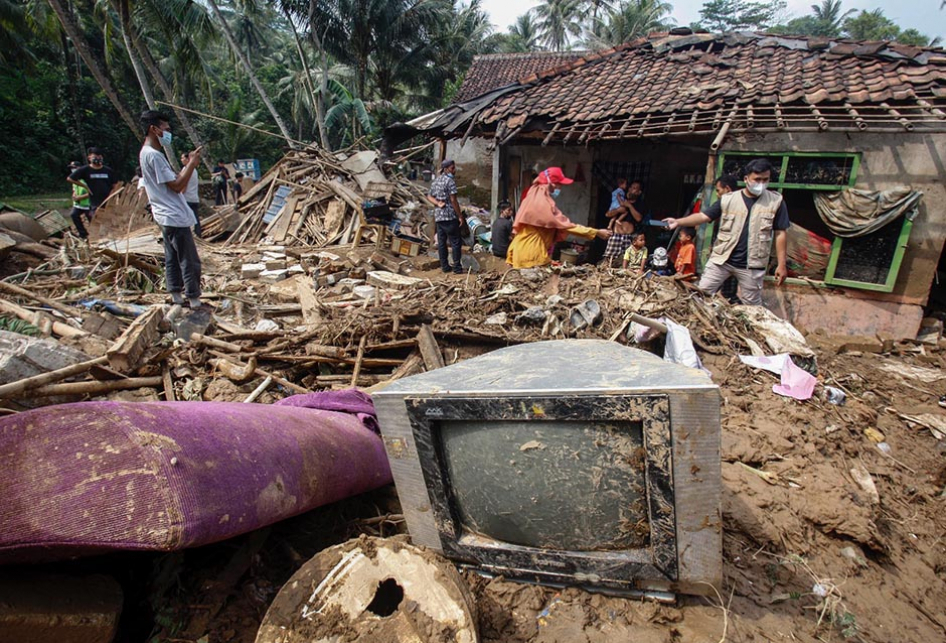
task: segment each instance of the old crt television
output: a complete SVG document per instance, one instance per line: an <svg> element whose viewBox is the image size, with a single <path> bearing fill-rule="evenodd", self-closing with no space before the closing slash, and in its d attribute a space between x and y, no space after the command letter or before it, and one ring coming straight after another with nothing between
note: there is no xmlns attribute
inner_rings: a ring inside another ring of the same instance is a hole
<svg viewBox="0 0 946 643"><path fill-rule="evenodd" d="M601 340L561 340L526 344L500 349L467 361L394 382L373 396L388 457L412 541L497 576L556 585L576 585L611 591L707 593L721 581L720 458L720 392L705 372L666 362L650 353Z"/></svg>

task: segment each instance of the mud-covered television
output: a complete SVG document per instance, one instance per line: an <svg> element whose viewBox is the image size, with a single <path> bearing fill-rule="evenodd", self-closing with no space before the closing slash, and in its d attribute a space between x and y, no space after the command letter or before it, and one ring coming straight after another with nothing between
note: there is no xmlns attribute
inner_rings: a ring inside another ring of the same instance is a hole
<svg viewBox="0 0 946 643"><path fill-rule="evenodd" d="M373 396L403 513L413 542L496 576L555 585L575 585L614 591L707 593L721 581L720 456L720 395L707 373L664 361L651 353L602 340L559 340L503 348L463 362L395 382Z"/></svg>

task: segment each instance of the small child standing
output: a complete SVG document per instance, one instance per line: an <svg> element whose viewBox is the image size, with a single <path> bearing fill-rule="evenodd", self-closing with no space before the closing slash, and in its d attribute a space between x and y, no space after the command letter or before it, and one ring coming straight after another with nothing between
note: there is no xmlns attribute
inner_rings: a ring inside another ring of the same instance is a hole
<svg viewBox="0 0 946 643"><path fill-rule="evenodd" d="M648 256L648 251L646 245L646 235L642 232L633 233L632 244L624 253L623 264L623 269L630 269L636 272L642 272L646 267Z"/></svg>
<svg viewBox="0 0 946 643"><path fill-rule="evenodd" d="M91 218L89 215L91 202L90 199L90 191L83 181L83 185L72 184L72 194L73 208L71 214L71 218L78 234L82 240L88 240L88 233L83 223L83 216L91 223ZM80 166L74 162L69 167L71 173Z"/></svg>
<svg viewBox="0 0 946 643"><path fill-rule="evenodd" d="M696 275L696 249L693 240L695 236L695 232L693 228L679 228L679 239L671 254L677 278L682 279L687 279Z"/></svg>

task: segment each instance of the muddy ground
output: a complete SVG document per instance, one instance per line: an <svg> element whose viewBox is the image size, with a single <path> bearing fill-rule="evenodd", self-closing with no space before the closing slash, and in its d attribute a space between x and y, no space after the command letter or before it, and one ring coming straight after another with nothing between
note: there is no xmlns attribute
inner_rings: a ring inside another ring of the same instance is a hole
<svg viewBox="0 0 946 643"><path fill-rule="evenodd" d="M848 390L847 404L838 407L817 399L801 403L772 394L773 376L757 373L725 356L706 356L705 362L723 391L723 450L724 584L712 599L682 597L675 606L595 595L575 589L558 590L483 578L469 571L464 574L475 596L481 637L486 642L722 641L844 641L923 643L946 640L946 541L946 500L943 489L946 478L946 444L937 441L927 429L908 425L894 413L944 415L936 403L943 381L926 382L882 369L915 366L921 376L932 379L943 366L943 352L901 344L898 354L834 354L838 343L816 335L808 338L818 352L822 376ZM391 490L381 490L353 501L325 508L275 526L222 611L212 620L209 641L249 643L274 592L311 554L359 533L390 534L401 530L397 500ZM159 600L162 620L184 622L202 607L202 586L218 572L238 543L229 542L185 553L177 570L177 584ZM867 470L875 482L879 503L858 485L850 472L857 466ZM891 451L887 456L865 432L869 427L881 432ZM168 630L154 640L182 640Z"/></svg>
<svg viewBox="0 0 946 643"><path fill-rule="evenodd" d="M930 415L926 422L942 422L946 414L936 401L946 390L943 368L946 345L894 344L884 354L839 351L843 341L812 334L807 339L817 353L820 380L847 391L847 404L838 407L818 398L802 403L772 394L775 376L750 370L737 360L732 342L708 325L682 285L678 299L662 299L667 292L639 282L633 288L619 286L620 277L601 273L545 276L538 282L500 275L442 276L435 272L414 275L443 281L447 288L431 289L425 301L406 299L373 309L332 309L324 320L339 343L356 346L359 333L387 334L401 323L401 335L419 309L453 334L440 337L472 337L489 342L470 347L461 339L441 341L449 363L509 342L540 339L539 331L511 326L486 333L472 316L522 311L533 292L537 301L558 293L572 306L591 294L602 300L606 320L586 336L608 337L626 309L670 315L692 328L702 360L722 389L724 583L708 598L682 597L672 606L482 578L467 570L463 574L475 597L480 633L483 642L591 642L844 641L918 643L946 641L946 444L927 429L900 417ZM120 579L127 595L119 642L155 642L252 643L264 613L281 586L311 555L362 533L384 536L405 532L395 491L390 487L291 519L241 538L172 555L126 554L52 566L57 571L108 571ZM241 399L256 383L239 388L223 378L212 379L202 399ZM209 277L220 293L232 282L232 257L225 256ZM481 303L505 283L517 285L520 294ZM866 472L877 492L858 482ZM140 298L163 299L158 293Z"/></svg>

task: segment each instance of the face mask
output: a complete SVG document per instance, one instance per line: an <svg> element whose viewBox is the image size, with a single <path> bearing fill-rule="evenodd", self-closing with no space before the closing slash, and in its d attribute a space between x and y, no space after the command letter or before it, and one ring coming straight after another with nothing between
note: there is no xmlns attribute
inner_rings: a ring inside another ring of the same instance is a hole
<svg viewBox="0 0 946 643"><path fill-rule="evenodd" d="M172 142L173 138L171 131L162 131L159 140L163 146L170 146Z"/></svg>
<svg viewBox="0 0 946 643"><path fill-rule="evenodd" d="M747 184L747 188L750 192L752 194L756 196L760 196L765 190L768 184L760 181L759 183Z"/></svg>
<svg viewBox="0 0 946 643"><path fill-rule="evenodd" d="M553 199L557 198L560 195L561 191L561 190L557 188L552 191L551 195Z"/></svg>

